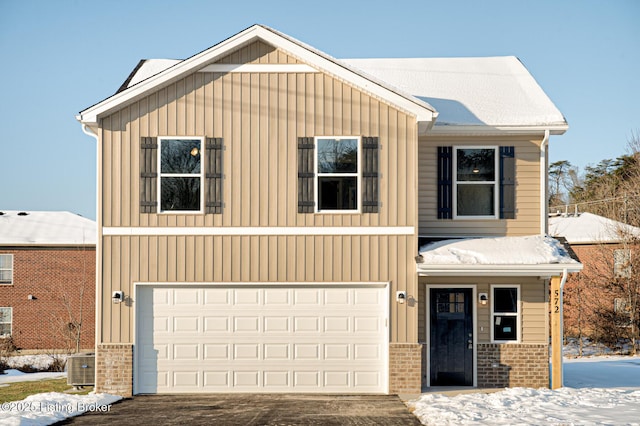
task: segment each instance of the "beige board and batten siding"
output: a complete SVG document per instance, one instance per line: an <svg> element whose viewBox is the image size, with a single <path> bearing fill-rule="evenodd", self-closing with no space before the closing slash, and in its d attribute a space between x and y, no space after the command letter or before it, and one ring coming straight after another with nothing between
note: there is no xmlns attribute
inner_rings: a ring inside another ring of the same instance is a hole
<svg viewBox="0 0 640 426"><path fill-rule="evenodd" d="M426 303L427 299L427 285L449 285L452 289L459 285L475 285L477 294L486 292L491 299L491 285L520 285L520 307L521 311L520 324L520 343L534 344L539 343L548 343L547 327L548 319L548 282L534 277L479 277L475 278L431 277L419 277L419 300L418 333L420 342L428 342L428 337L426 327L426 317L428 310ZM490 329L491 304L479 305L476 300L473 307L477 310L476 334L478 343L491 343Z"/></svg>
<svg viewBox="0 0 640 426"><path fill-rule="evenodd" d="M195 72L131 104L103 119L100 152L102 176L99 186L102 209L100 222L103 227L196 227L209 228L232 227L415 227L417 223L417 125L416 118L324 73L227 73ZM390 291L405 290L411 295L417 295L414 257L417 243L415 234L411 235L331 235L309 236L249 235L103 236L102 319L99 341L106 343L132 342L133 308L125 304L113 305L110 300L111 292L118 289L132 296L134 282L174 282L178 283L255 282L283 283L292 282L391 282ZM142 214L139 207L139 169L141 136L172 136L223 137L223 214ZM375 214L299 214L297 207L297 137L317 135L379 136L380 212ZM262 43L255 43L224 59L219 63L297 63L295 59ZM390 309L391 341L416 342L416 308L392 303Z"/></svg>
<svg viewBox="0 0 640 426"><path fill-rule="evenodd" d="M541 138L509 136L483 137L456 137L428 136L419 138L419 208L419 234L426 236L462 236L516 236L540 234L540 148ZM482 220L460 219L437 219L437 150L438 146L514 146L516 161L516 219Z"/></svg>

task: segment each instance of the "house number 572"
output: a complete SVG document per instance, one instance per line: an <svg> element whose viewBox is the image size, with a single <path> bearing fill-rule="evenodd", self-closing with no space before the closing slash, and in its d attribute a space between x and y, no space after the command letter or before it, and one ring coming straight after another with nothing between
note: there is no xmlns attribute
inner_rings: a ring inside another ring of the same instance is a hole
<svg viewBox="0 0 640 426"><path fill-rule="evenodd" d="M560 305L559 290L557 289L554 290L553 305L554 309L553 312L555 313L559 313L560 311Z"/></svg>

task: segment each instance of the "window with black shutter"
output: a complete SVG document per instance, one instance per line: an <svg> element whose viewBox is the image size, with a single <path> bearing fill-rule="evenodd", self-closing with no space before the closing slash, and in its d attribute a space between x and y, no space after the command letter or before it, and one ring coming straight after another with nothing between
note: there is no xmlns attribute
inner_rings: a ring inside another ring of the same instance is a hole
<svg viewBox="0 0 640 426"><path fill-rule="evenodd" d="M379 137L365 137L342 136L338 137L298 137L298 213L331 212L348 212L360 210L364 213L377 213L379 209L379 182L378 165Z"/></svg>
<svg viewBox="0 0 640 426"><path fill-rule="evenodd" d="M465 218L492 219L490 218L515 219L515 147L438 147L438 219Z"/></svg>
<svg viewBox="0 0 640 426"><path fill-rule="evenodd" d="M192 213L204 212L209 213L222 213L222 138L141 137L140 172L140 212L145 213L172 212L177 213L183 212ZM203 147L206 151L203 163Z"/></svg>

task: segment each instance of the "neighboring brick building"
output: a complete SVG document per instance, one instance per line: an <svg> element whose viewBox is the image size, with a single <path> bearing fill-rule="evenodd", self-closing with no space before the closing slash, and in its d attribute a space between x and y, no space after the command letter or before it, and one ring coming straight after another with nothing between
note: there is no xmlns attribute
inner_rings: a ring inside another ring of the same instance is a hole
<svg viewBox="0 0 640 426"><path fill-rule="evenodd" d="M0 210L0 336L6 339L10 337L16 348L26 350L64 349L75 351L79 333L80 349L93 349L95 344L95 222L68 212L23 212Z"/></svg>
<svg viewBox="0 0 640 426"><path fill-rule="evenodd" d="M549 232L551 236L565 237L584 266L583 272L570 274L564 289L564 337L576 337L581 336L594 338L600 340L615 340L623 334L621 329L625 324L619 323L625 319L625 310L624 295L617 286L611 284L626 273L630 273L631 242L640 236L640 229L623 223L590 213L582 213L575 215L561 215L549 218Z"/></svg>

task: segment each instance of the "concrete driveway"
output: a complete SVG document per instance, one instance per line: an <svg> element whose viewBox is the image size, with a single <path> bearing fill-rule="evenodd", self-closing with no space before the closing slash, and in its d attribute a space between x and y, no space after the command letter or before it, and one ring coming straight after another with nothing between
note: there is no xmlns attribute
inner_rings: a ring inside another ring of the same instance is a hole
<svg viewBox="0 0 640 426"><path fill-rule="evenodd" d="M285 394L207 394L185 395L144 395L121 401L113 405L109 412L97 412L89 413L57 423L57 425L142 425L153 424L157 426L172 425L278 425L282 426L305 425L329 426L334 425L383 425L387 426L400 425L421 425L417 419L397 396L375 395L307 395Z"/></svg>

